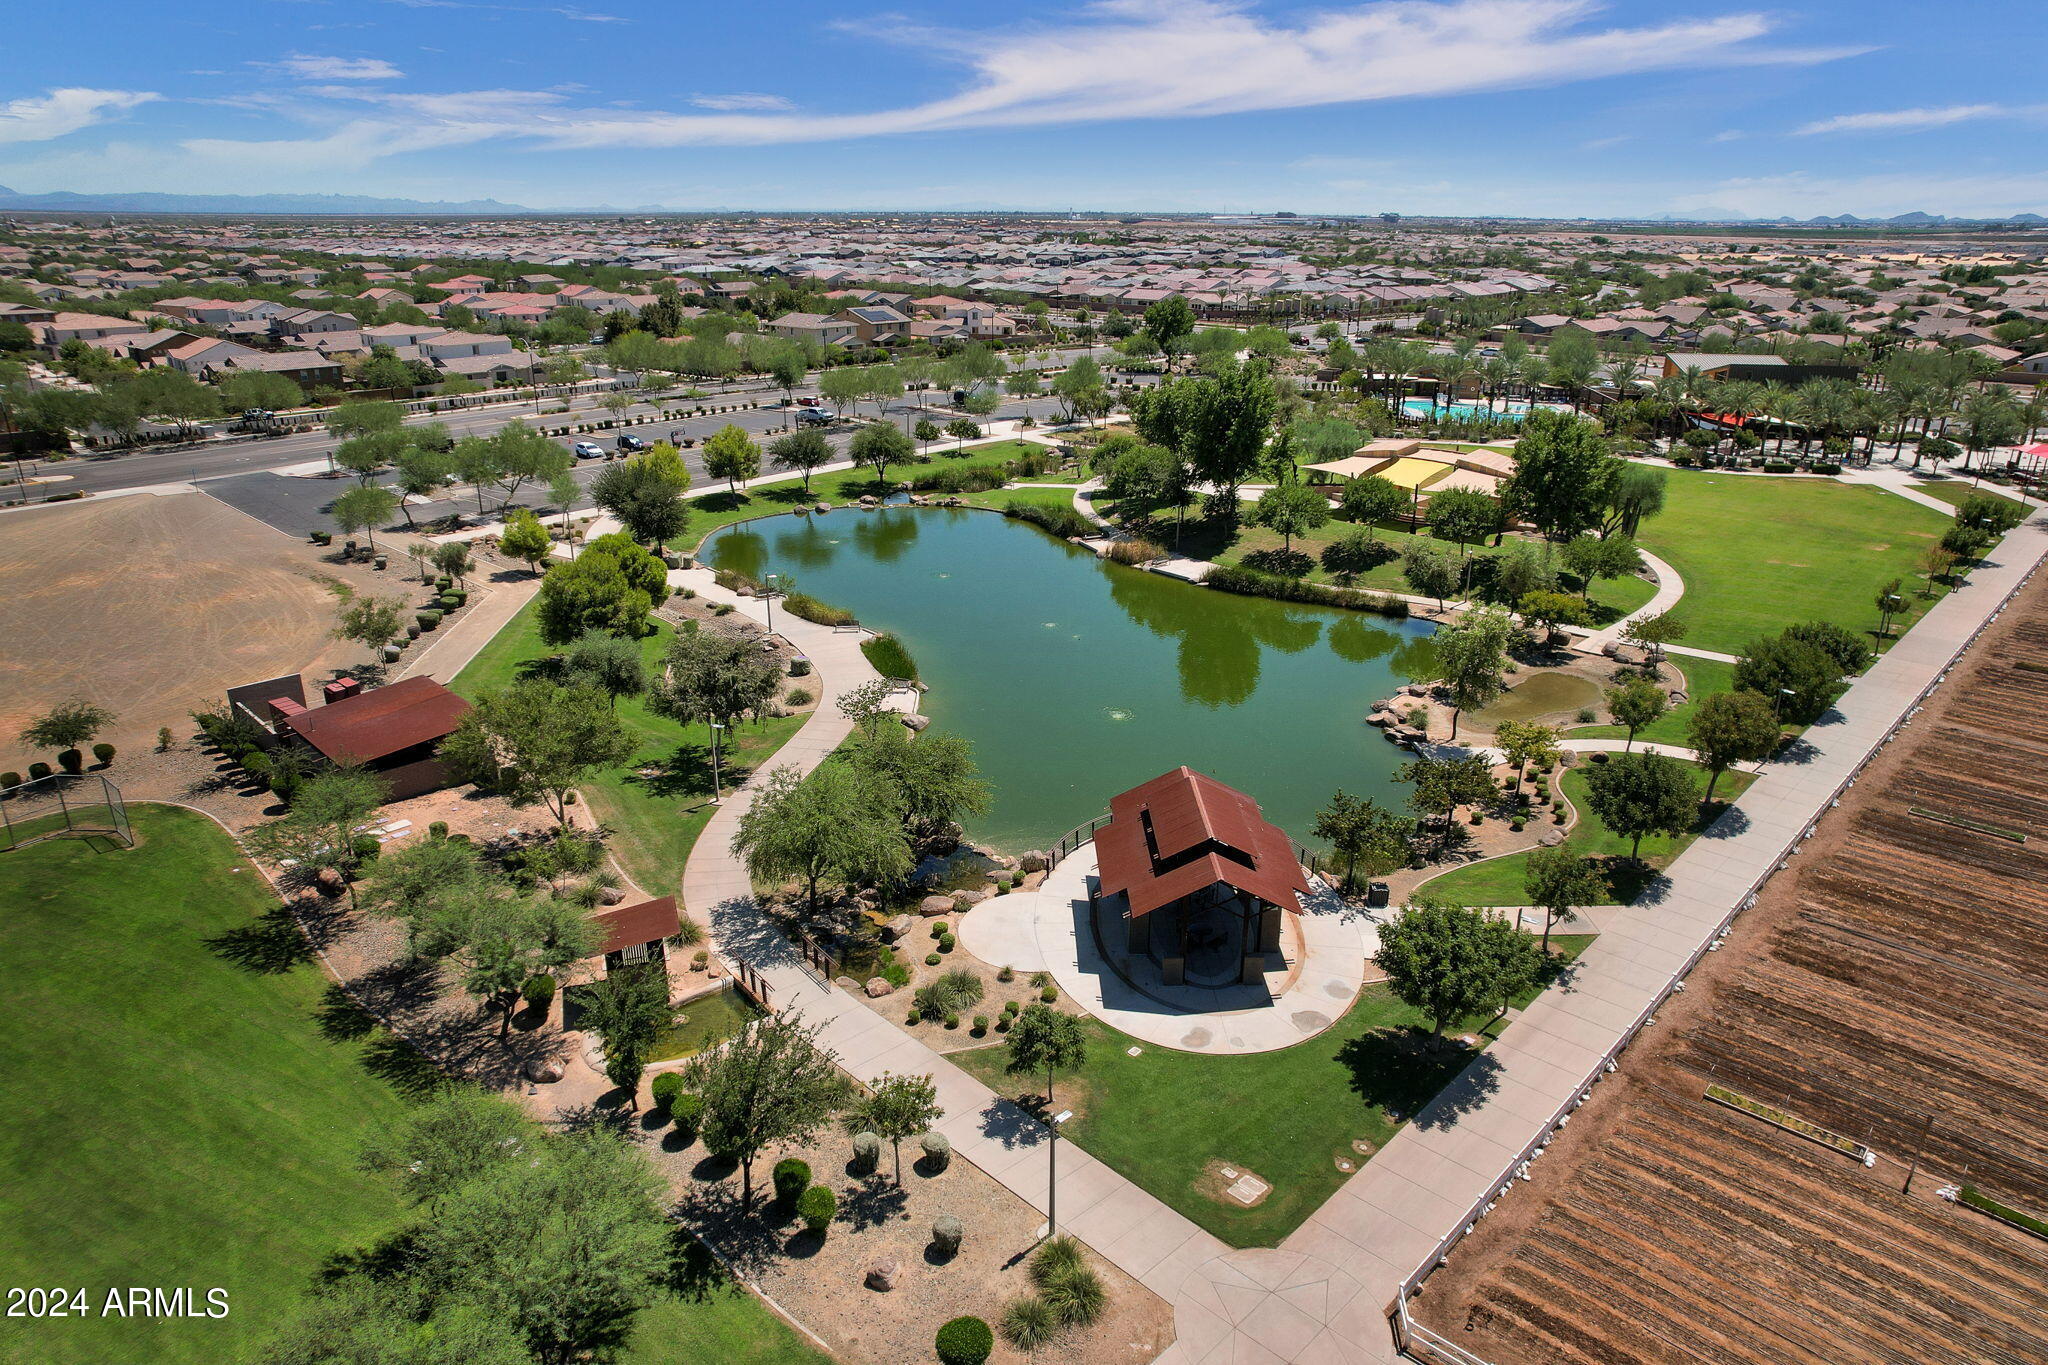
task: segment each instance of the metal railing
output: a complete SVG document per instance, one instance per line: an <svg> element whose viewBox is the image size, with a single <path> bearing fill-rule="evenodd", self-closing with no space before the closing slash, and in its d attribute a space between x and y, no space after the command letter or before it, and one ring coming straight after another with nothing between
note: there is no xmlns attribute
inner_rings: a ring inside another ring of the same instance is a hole
<svg viewBox="0 0 2048 1365"><path fill-rule="evenodd" d="M763 1009L772 1013L774 1009L769 988L761 974L742 958L718 954L718 959L728 970L737 986L754 999Z"/></svg>
<svg viewBox="0 0 2048 1365"><path fill-rule="evenodd" d="M1048 853L1047 864L1048 871L1057 866L1064 858L1083 845L1091 841L1098 830L1110 822L1113 817L1105 813L1071 829Z"/></svg>
<svg viewBox="0 0 2048 1365"><path fill-rule="evenodd" d="M839 960L815 941L809 934L799 930L794 936L794 941L799 953L802 964L824 984L829 986L838 973Z"/></svg>
<svg viewBox="0 0 2048 1365"><path fill-rule="evenodd" d="M1786 867L1800 844L1815 833L1819 821L1918 712L1959 661L2038 572L2038 566L2024 575L1953 652L1946 664L1860 758L1815 815L1775 855L1708 936L1693 951L1574 1088L1572 1096L1541 1125L1536 1137L1526 1144L1399 1287L1390 1320L1399 1350L1415 1359L1465 1365L1491 1364L1413 1320L1409 1312L1409 1299L1488 1212L1526 1173L1526 1166L1543 1152L1573 1111L1590 1099L1593 1085L1616 1068L1617 1059L1683 983L1707 952L1723 940L1740 914L1755 905L1770 878Z"/></svg>

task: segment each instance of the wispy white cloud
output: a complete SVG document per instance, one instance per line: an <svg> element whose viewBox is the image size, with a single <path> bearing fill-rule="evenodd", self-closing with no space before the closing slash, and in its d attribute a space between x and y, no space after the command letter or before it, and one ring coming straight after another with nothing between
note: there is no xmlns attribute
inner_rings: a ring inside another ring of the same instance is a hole
<svg viewBox="0 0 2048 1365"><path fill-rule="evenodd" d="M1633 135L1621 134L1586 141L1579 144L1582 150L1593 151L1609 149L1623 144L1633 140Z"/></svg>
<svg viewBox="0 0 2048 1365"><path fill-rule="evenodd" d="M1969 122L1991 119L2034 117L2048 115L2048 105L2015 106L1990 103L1913 108L1840 115L1809 123L1794 130L1796 136L1844 133L1918 132Z"/></svg>
<svg viewBox="0 0 2048 1365"><path fill-rule="evenodd" d="M771 145L969 129L1034 127L1090 121L1185 118L1556 85L1623 74L1720 64L1812 63L1852 52L1767 43L1774 21L1757 12L1632 27L1603 25L1597 0L1389 0L1322 11L1289 22L1254 15L1232 0L1099 0L1073 19L999 31L970 33L869 25L869 34L916 44L970 68L960 92L928 101L862 113L773 112L759 105L711 105L706 113L577 108L554 96L531 96L507 109L459 107L473 96L365 95L385 110L316 140L270 144L206 143L223 155L294 155L326 143L369 144L387 130L395 150L413 144L454 145L506 138L558 149Z"/></svg>
<svg viewBox="0 0 2048 1365"><path fill-rule="evenodd" d="M737 92L726 94L702 94L691 97L690 103L696 107L720 111L786 111L794 109L794 104L784 97L772 94L751 92Z"/></svg>
<svg viewBox="0 0 2048 1365"><path fill-rule="evenodd" d="M1742 130L1728 129L1717 133L1707 140L1713 143L1727 143L1745 139L1749 135Z"/></svg>
<svg viewBox="0 0 2048 1365"><path fill-rule="evenodd" d="M2048 171L2029 170L1946 176L1910 173L1831 177L1802 172L1728 179L1706 189L1674 195L1670 203L1674 211L1762 217L1789 216L1799 218L1847 213L1871 218L1920 211L1963 217L2002 217L2024 212L2039 212L2048 201Z"/></svg>
<svg viewBox="0 0 2048 1365"><path fill-rule="evenodd" d="M326 81L379 81L400 79L405 74L390 62L374 58L353 58L292 53L270 65L276 70L304 79Z"/></svg>
<svg viewBox="0 0 2048 1365"><path fill-rule="evenodd" d="M72 87L51 90L46 95L23 97L0 103L0 143L12 144L48 141L113 118L130 108L162 98L157 93Z"/></svg>

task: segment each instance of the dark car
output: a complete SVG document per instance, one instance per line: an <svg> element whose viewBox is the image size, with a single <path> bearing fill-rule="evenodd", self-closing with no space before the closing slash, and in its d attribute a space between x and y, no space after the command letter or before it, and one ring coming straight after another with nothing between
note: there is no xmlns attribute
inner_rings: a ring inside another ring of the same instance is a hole
<svg viewBox="0 0 2048 1365"><path fill-rule="evenodd" d="M634 453L643 452L649 449L648 443L644 438L630 434L622 434L617 439L616 444L619 451L626 453Z"/></svg>

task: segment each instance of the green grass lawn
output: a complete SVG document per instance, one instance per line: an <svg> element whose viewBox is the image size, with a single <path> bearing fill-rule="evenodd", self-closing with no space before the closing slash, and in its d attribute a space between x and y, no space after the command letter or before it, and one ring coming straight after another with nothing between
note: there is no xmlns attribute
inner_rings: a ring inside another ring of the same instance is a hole
<svg viewBox="0 0 2048 1365"><path fill-rule="evenodd" d="M1382 1148L1400 1126L1390 1115L1412 1116L1471 1060L1469 1052L1437 1052L1420 1045L1428 1026L1423 1016L1399 1002L1385 985L1367 986L1336 1027L1293 1048L1245 1056L1211 1056L1146 1045L1136 1059L1126 1054L1134 1039L1093 1019L1083 1019L1088 1060L1078 1073L1056 1083L1058 1104L1076 1114L1062 1129L1076 1143L1158 1198L1234 1246L1274 1246L1335 1192L1347 1176L1334 1165L1338 1156L1359 1160L1349 1144L1358 1138ZM1253 1172L1274 1186L1264 1203L1250 1210L1220 1201L1197 1188L1209 1162L1224 1162ZM1035 1094L1042 1083L1005 1074L1003 1048L953 1053L952 1059L1004 1095ZM1585 936L1554 936L1553 943L1564 960L1577 956L1591 940ZM1475 1031L1492 1021L1488 1015L1465 1022L1463 1031ZM1539 992L1532 988L1514 1003L1524 1005Z"/></svg>
<svg viewBox="0 0 2048 1365"><path fill-rule="evenodd" d="M701 1245L679 1233L682 1248L669 1290L634 1318L631 1335L619 1359L629 1365L831 1365L832 1357L811 1343L731 1277Z"/></svg>
<svg viewBox="0 0 2048 1365"><path fill-rule="evenodd" d="M640 699L621 699L617 711L641 745L624 766L597 774L580 785L597 817L615 832L610 847L628 876L652 896L676 891L691 848L714 809L708 804L713 785L709 729L702 725L685 726L656 714ZM538 635L537 601L524 608L479 652L450 685L465 698L517 681L523 665L555 652ZM802 726L804 715L745 723L728 732L721 746L722 779L728 788L768 759ZM642 642L651 669L657 669L672 629L658 622L656 632ZM549 818L536 807L536 824Z"/></svg>
<svg viewBox="0 0 2048 1365"><path fill-rule="evenodd" d="M1668 653L1666 660L1681 671L1686 681L1687 701L1677 706L1668 708L1658 719L1637 733L1640 742L1690 747L1688 728L1690 717L1707 696L1733 689L1734 664ZM1595 737L1626 738L1626 727L1607 724L1573 727L1567 733L1573 737Z"/></svg>
<svg viewBox="0 0 2048 1365"><path fill-rule="evenodd" d="M1581 816L1568 845L1599 864L1609 895L1601 904L1630 904L1655 872L1669 865L1755 779L1751 773L1725 772L1715 788L1715 804L1685 836L1648 836L1641 841L1640 862L1630 862L1631 841L1610 831L1589 808L1584 767L1565 771L1562 784L1565 795ZM1469 906L1528 905L1525 883L1527 851L1455 868L1421 884L1416 893L1448 898ZM1705 791L1706 771L1695 767L1701 792Z"/></svg>
<svg viewBox="0 0 2048 1365"><path fill-rule="evenodd" d="M355 1165L364 1134L400 1113L399 1084L417 1074L418 1058L379 1030L323 1029L327 983L265 883L213 821L182 808L130 805L138 846L132 852L60 839L0 856L0 955L9 965L7 990L0 994L0 1031L12 1041L0 1088L9 1118L1 1128L0 1277L8 1285L84 1288L95 1309L110 1285L226 1287L232 1311L223 1319L8 1321L0 1356L39 1363L206 1362L247 1359L285 1321L323 1256L383 1234L401 1213L390 1188Z"/></svg>
<svg viewBox="0 0 2048 1365"><path fill-rule="evenodd" d="M1673 470L1668 480L1666 510L1643 524L1640 544L1676 567L1687 587L1677 611L1689 624L1685 645L1739 655L1750 642L1802 621L1826 620L1873 638L1878 622L1873 602L1880 587L1894 576L1903 580L1910 618L1894 627L1909 625L1933 600L1919 595L1924 582L1916 567L1922 552L1941 537L1949 522L1935 511L1869 485L1850 485L1822 479L1788 479Z"/></svg>

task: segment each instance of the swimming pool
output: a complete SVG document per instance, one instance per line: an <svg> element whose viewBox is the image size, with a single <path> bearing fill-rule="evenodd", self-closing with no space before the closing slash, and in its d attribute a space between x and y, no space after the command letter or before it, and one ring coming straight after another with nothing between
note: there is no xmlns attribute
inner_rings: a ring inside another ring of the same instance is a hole
<svg viewBox="0 0 2048 1365"><path fill-rule="evenodd" d="M1521 401L1499 400L1491 407L1475 402L1454 402L1448 405L1433 405L1428 398L1411 397L1403 400L1402 407L1405 416L1419 421L1438 420L1447 416L1451 419L1465 421L1490 419L1511 422L1521 422L1531 408L1529 403Z"/></svg>

